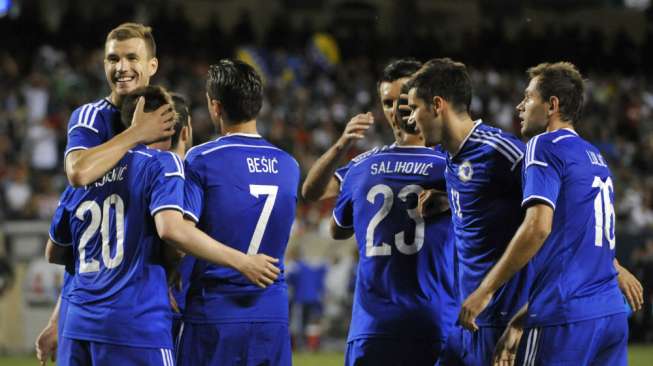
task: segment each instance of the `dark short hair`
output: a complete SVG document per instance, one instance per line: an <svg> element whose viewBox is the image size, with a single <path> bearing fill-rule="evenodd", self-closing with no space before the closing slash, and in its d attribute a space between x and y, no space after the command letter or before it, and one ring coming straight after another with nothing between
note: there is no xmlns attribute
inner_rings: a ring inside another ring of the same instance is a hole
<svg viewBox="0 0 653 366"><path fill-rule="evenodd" d="M214 64L209 66L208 76L206 84L207 93L210 99L219 101L222 105L226 116L226 122L232 124L236 124L248 121L254 119L258 114L262 106L263 96L262 80L253 67L242 61L234 59L223 59Z"/></svg>
<svg viewBox="0 0 653 366"><path fill-rule="evenodd" d="M471 103L472 93L471 81L465 65L463 63L454 61L448 58L437 58L426 62L422 68L412 77L408 84L410 89L416 88L416 95L430 105L434 97L438 96L442 98L452 105L457 112L469 112Z"/></svg>
<svg viewBox="0 0 653 366"><path fill-rule="evenodd" d="M532 79L538 77L537 90L543 100L547 101L553 96L558 97L560 113L562 119L573 123L581 119L584 100L584 82L582 77L576 66L568 62L557 62L555 63L542 63L527 70L528 75Z"/></svg>
<svg viewBox="0 0 653 366"><path fill-rule="evenodd" d="M175 93L170 93L171 98L174 106L174 109L177 115L177 121L178 121L175 125L175 132L172 138L172 148L176 148L178 144L181 131L183 127L188 127L189 123L190 113L189 106L185 98L181 94Z"/></svg>
<svg viewBox="0 0 653 366"><path fill-rule="evenodd" d="M377 84L377 90L382 82L393 82L401 78L413 76L412 75L416 72L422 67L422 63L414 59L410 58L403 59L394 60L387 64L383 70L382 74Z"/></svg>
<svg viewBox="0 0 653 366"><path fill-rule="evenodd" d="M121 109L121 122L128 128L131 124L134 112L139 98L144 97L145 99L144 112L152 112L166 104L173 104L172 98L169 92L161 86L150 85L146 86L140 87L130 93L124 98ZM182 126L177 116L174 117L178 120L177 121L174 126L175 132L171 138L172 146L176 146L179 140L179 136Z"/></svg>

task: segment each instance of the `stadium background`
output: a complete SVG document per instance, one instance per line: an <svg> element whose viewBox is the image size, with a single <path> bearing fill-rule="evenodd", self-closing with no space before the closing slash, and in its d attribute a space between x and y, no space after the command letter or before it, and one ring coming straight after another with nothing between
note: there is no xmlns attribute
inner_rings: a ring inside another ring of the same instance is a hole
<svg viewBox="0 0 653 366"><path fill-rule="evenodd" d="M423 61L433 57L448 56L468 64L474 85L473 116L516 133L519 123L514 107L520 100L526 81L525 68L543 61L569 60L577 64L588 80L585 111L578 130L601 149L615 175L619 259L645 284L645 307L631 318L632 365L653 365L653 304L653 148L653 65L648 57L653 53L653 7L650 0L363 0L353 1L319 0L118 1L108 2L68 0L0 0L0 365L36 364L31 354L33 341L46 321L59 290L62 269L45 263L42 256L49 221L66 181L62 161L68 116L76 106L108 94L102 66L104 36L111 28L124 21L138 21L153 26L161 67L152 81L184 95L191 101L195 143L200 143L216 136L206 111L203 82L209 63L223 57L239 57L253 64L266 79L266 98L259 120L263 135L299 159L304 175L316 158L335 142L348 119L360 112L373 111L376 122L373 130L352 154L392 141L381 110L375 83L382 67L389 59L410 56ZM297 366L341 364L351 302L351 278L355 264L354 243L334 243L326 234L332 201L313 205L300 200L288 261L294 258L302 293L295 307L317 303L322 315L309 320L308 338L298 336ZM301 334L296 315L291 327Z"/></svg>

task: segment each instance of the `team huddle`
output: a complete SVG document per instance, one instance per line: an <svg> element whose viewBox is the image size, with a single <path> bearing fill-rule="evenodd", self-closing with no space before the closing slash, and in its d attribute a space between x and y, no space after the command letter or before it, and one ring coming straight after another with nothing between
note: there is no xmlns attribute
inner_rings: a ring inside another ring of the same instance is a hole
<svg viewBox="0 0 653 366"><path fill-rule="evenodd" d="M615 260L614 187L610 171L599 150L579 136L574 128L583 108L584 81L571 63L540 64L528 70L530 82L517 108L526 145L517 137L470 117L472 88L465 64L441 57L422 64L413 60L398 60L387 65L378 86L384 114L396 140L391 145L374 148L343 164L349 150L375 122L370 112L352 117L339 140L311 167L300 191L307 200L336 199L330 227L334 240L355 237L360 254L345 359L345 365L623 365L627 364L628 312L641 307L642 285ZM192 148L192 121L184 98L148 82L159 66L150 27L128 22L112 30L106 38L104 66L111 95L76 109L70 117L64 163L69 182L53 218L45 254L50 262L66 265L63 291L49 323L37 340L37 355L43 364L50 356L61 365L291 365L291 345L288 324L288 292L284 277L284 255L296 213L301 170L295 158L259 136L256 119L264 100L261 78L249 64L226 58L209 67L206 83L207 109L221 137Z"/></svg>

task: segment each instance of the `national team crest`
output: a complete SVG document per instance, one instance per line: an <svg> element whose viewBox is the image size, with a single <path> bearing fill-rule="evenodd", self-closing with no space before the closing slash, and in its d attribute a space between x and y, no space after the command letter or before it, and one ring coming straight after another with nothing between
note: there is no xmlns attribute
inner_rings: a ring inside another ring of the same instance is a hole
<svg viewBox="0 0 653 366"><path fill-rule="evenodd" d="M471 163L467 160L466 160L459 166L458 171L458 176L461 181L466 182L467 182L472 179L473 175L473 169Z"/></svg>

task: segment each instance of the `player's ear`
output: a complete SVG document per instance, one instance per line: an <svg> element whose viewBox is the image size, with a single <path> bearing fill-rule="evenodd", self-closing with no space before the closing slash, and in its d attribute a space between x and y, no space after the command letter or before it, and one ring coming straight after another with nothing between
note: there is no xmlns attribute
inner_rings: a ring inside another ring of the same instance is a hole
<svg viewBox="0 0 653 366"><path fill-rule="evenodd" d="M548 101L549 107L547 113L549 116L559 112L559 98L556 96L551 96Z"/></svg>
<svg viewBox="0 0 653 366"><path fill-rule="evenodd" d="M158 59L155 57L154 57L150 59L148 63L149 71L149 76L151 77L157 72L158 68Z"/></svg>
<svg viewBox="0 0 653 366"><path fill-rule="evenodd" d="M432 105L433 111L436 115L439 115L444 107L445 102L443 98L439 96L434 96L432 101Z"/></svg>

